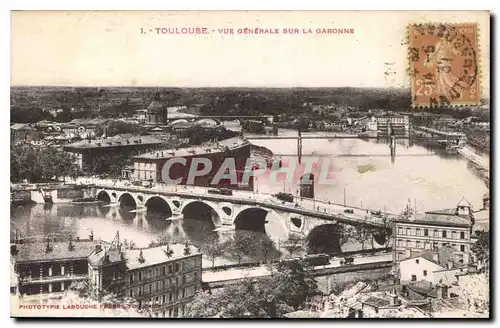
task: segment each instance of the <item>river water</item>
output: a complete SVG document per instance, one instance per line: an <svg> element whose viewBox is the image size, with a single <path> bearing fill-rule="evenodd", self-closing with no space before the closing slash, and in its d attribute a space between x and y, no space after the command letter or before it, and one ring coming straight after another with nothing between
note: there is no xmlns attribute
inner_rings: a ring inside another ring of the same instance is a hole
<svg viewBox="0 0 500 328"><path fill-rule="evenodd" d="M465 159L458 156L441 155L418 145L410 145L408 141L397 144L395 161L391 161L389 144L355 139L317 139L303 141L303 156L318 156L329 159L334 175L334 182L330 185L317 185L315 191L316 198L343 204L345 199L347 205L397 213L401 212L409 202L419 212L448 208L452 208L464 197L477 209L481 208L483 195L488 192L486 185L473 171ZM208 222L194 219L193 215L188 215L181 221L166 221L163 216L156 213L132 213L120 207L100 204L73 205L69 204L19 206L11 208L11 228L15 227L23 237L32 236L44 237L49 234L59 234L77 236L84 238L92 231L97 239L112 240L115 233L119 230L121 239L133 240L136 245L143 246L164 235L185 238L198 244L203 243L208 236L222 234L213 231L214 227ZM254 144L265 147L286 159L297 152L297 140L251 140ZM258 184L259 192L273 193L283 191L295 193L297 185L268 184L261 180ZM273 237L283 237L282 227L276 224L275 220L270 219L266 226L266 232ZM293 131L280 131L281 135L293 134Z"/></svg>

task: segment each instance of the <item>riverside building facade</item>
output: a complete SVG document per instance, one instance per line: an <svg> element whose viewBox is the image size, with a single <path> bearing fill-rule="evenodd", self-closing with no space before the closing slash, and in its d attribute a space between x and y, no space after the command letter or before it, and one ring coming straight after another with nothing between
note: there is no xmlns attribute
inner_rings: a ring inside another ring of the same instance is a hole
<svg viewBox="0 0 500 328"><path fill-rule="evenodd" d="M72 282L88 280L96 293L103 291L135 299L141 309L148 308L153 317L183 317L187 304L192 301L197 291L201 289L202 277L202 254L195 246L187 244L169 244L138 249L123 249L117 234L111 243L93 240L93 235L85 240L53 241L11 244L11 258L13 263L15 280L12 285L16 294L23 296L41 296L46 297L57 296L57 292L65 292Z"/></svg>
<svg viewBox="0 0 500 328"><path fill-rule="evenodd" d="M474 221L470 204L467 201L463 200L453 209L426 212L422 215L414 214L404 218L398 219L393 221L393 262L398 265L401 260L429 251L436 251L440 248L445 247L451 247L453 254L452 260L455 264L460 265L468 264L470 260L471 232Z"/></svg>

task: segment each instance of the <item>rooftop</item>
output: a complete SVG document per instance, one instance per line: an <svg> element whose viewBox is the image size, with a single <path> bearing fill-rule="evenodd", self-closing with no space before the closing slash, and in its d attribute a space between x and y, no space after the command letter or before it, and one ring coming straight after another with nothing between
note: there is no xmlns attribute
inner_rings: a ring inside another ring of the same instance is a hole
<svg viewBox="0 0 500 328"><path fill-rule="evenodd" d="M20 123L16 123L12 125L11 124L10 129L15 130L35 130L35 128L34 128L28 124Z"/></svg>
<svg viewBox="0 0 500 328"><path fill-rule="evenodd" d="M238 137L234 137L217 142L211 145L176 149L167 149L143 154L133 157L140 159L167 159L177 157L186 157L211 153L219 153L224 151L226 146L231 150L237 149L249 145L248 141Z"/></svg>
<svg viewBox="0 0 500 328"><path fill-rule="evenodd" d="M444 210L432 211L426 212L423 214L416 214L412 216L407 218L401 217L394 220L394 222L411 223L418 223L426 225L452 226L469 227L472 223L469 217L464 216L460 216L456 214L456 209L446 209Z"/></svg>
<svg viewBox="0 0 500 328"><path fill-rule="evenodd" d="M186 246L185 244L168 244L168 245L139 249L129 249L123 250L124 256L127 261L127 267L129 270L133 270L146 267L160 263L171 261L194 255L201 254L199 250L194 245L187 245L190 254L185 255L184 250Z"/></svg>
<svg viewBox="0 0 500 328"><path fill-rule="evenodd" d="M391 304L390 300L373 296L371 296L362 302L365 304L367 304L378 308L383 307L385 307L391 305Z"/></svg>
<svg viewBox="0 0 500 328"><path fill-rule="evenodd" d="M427 251L414 256L412 256L408 258L403 259L399 262L404 262L410 260L421 258L425 259L428 261L440 266L444 268L444 266L443 265L439 263L439 254L436 252Z"/></svg>
<svg viewBox="0 0 500 328"><path fill-rule="evenodd" d="M108 244L110 245L102 245L100 250L98 252L94 247L94 251L88 256L88 260L91 265L95 267L101 266L109 263L113 263L123 261L122 253L114 245Z"/></svg>
<svg viewBox="0 0 500 328"><path fill-rule="evenodd" d="M163 110L164 108L164 106L157 100L153 100L150 104L147 109L149 111L156 111Z"/></svg>
<svg viewBox="0 0 500 328"><path fill-rule="evenodd" d="M16 262L24 262L47 261L69 259L86 258L96 248L94 247L100 243L99 241L83 240L72 240L71 242L74 247L73 248L69 247L69 241L65 241L49 242L50 251L46 253L47 242L37 242L21 244L17 244L18 253L12 256Z"/></svg>
<svg viewBox="0 0 500 328"><path fill-rule="evenodd" d="M126 137L116 136L114 137L106 138L104 139L82 140L65 146L65 148L80 149L104 148L113 147L123 147L132 146L140 144L146 145L161 144L168 142L171 139L168 137L164 138L157 136L128 136Z"/></svg>

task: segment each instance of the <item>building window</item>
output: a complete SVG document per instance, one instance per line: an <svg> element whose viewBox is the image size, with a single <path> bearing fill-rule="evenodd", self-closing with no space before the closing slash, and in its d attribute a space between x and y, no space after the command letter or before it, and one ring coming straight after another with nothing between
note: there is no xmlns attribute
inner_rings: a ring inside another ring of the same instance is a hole
<svg viewBox="0 0 500 328"><path fill-rule="evenodd" d="M403 234L403 228L402 227L398 227L398 234L401 235Z"/></svg>
<svg viewBox="0 0 500 328"><path fill-rule="evenodd" d="M439 231L438 230L434 230L434 237L439 237Z"/></svg>
<svg viewBox="0 0 500 328"><path fill-rule="evenodd" d="M141 281L142 281L142 272L139 272L138 275L138 280Z"/></svg>
<svg viewBox="0 0 500 328"><path fill-rule="evenodd" d="M433 244L433 250L437 250L438 248L438 244L439 243L435 242Z"/></svg>
<svg viewBox="0 0 500 328"><path fill-rule="evenodd" d="M406 247L410 247L410 240L406 240Z"/></svg>
<svg viewBox="0 0 500 328"><path fill-rule="evenodd" d="M129 274L129 282L132 283L133 283L133 273Z"/></svg>
<svg viewBox="0 0 500 328"><path fill-rule="evenodd" d="M465 245L460 245L460 251L465 252L466 250Z"/></svg>
<svg viewBox="0 0 500 328"><path fill-rule="evenodd" d="M179 263L175 263L175 272L179 272L180 270L180 264Z"/></svg>
<svg viewBox="0 0 500 328"><path fill-rule="evenodd" d="M133 289L130 289L129 292L129 297L133 297Z"/></svg>
<svg viewBox="0 0 500 328"><path fill-rule="evenodd" d="M411 234L410 229L411 228L406 228L406 234L409 235Z"/></svg>
<svg viewBox="0 0 500 328"><path fill-rule="evenodd" d="M416 228L416 236L421 236L421 229L420 228Z"/></svg>
<svg viewBox="0 0 500 328"><path fill-rule="evenodd" d="M423 270L423 275L426 276L427 276L427 270Z"/></svg>
<svg viewBox="0 0 500 328"><path fill-rule="evenodd" d="M149 293L153 292L152 291L152 284L150 284L148 285L149 289Z"/></svg>
<svg viewBox="0 0 500 328"><path fill-rule="evenodd" d="M456 231L452 231L452 239L457 239L457 232Z"/></svg>
<svg viewBox="0 0 500 328"><path fill-rule="evenodd" d="M416 275L411 275L411 281L416 281L417 279L416 280Z"/></svg>
<svg viewBox="0 0 500 328"><path fill-rule="evenodd" d="M152 278L152 271L150 268L148 271L148 277L149 279Z"/></svg>
<svg viewBox="0 0 500 328"><path fill-rule="evenodd" d="M157 268L159 267L155 268L155 277L158 277L159 275L159 268Z"/></svg>
<svg viewBox="0 0 500 328"><path fill-rule="evenodd" d="M168 273L171 274L173 272L172 267L172 265L168 265Z"/></svg>
<svg viewBox="0 0 500 328"><path fill-rule="evenodd" d="M159 289L159 284L157 281L155 284L155 291L158 291Z"/></svg>
<svg viewBox="0 0 500 328"><path fill-rule="evenodd" d="M419 264L419 259L416 259L415 262L417 264Z"/></svg>
<svg viewBox="0 0 500 328"><path fill-rule="evenodd" d="M166 275L166 266L163 266L162 269L162 274L165 275Z"/></svg>
<svg viewBox="0 0 500 328"><path fill-rule="evenodd" d="M465 239L465 232L460 232L460 239Z"/></svg>
<svg viewBox="0 0 500 328"><path fill-rule="evenodd" d="M427 238L428 234L428 229L424 229L424 236L426 236Z"/></svg>
<svg viewBox="0 0 500 328"><path fill-rule="evenodd" d="M169 302L172 302L173 300L173 293L169 293L168 296L169 294Z"/></svg>
<svg viewBox="0 0 500 328"><path fill-rule="evenodd" d="M443 238L447 238L447 231L445 230L442 231L442 236Z"/></svg>

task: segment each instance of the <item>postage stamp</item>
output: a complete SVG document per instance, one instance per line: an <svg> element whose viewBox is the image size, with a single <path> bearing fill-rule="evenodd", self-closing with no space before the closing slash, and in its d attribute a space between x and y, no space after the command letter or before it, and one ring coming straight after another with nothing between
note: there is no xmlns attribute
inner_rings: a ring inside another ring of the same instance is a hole
<svg viewBox="0 0 500 328"><path fill-rule="evenodd" d="M462 23L460 24L417 24L409 25L408 30L409 41L408 58L410 66L412 105L416 107L470 105L480 105L481 95L479 72L479 60L478 31L477 24L471 23Z"/></svg>

